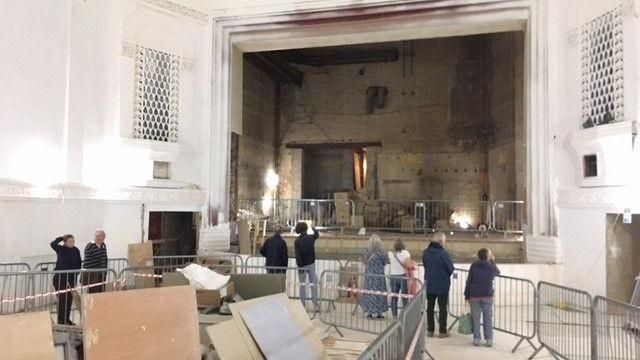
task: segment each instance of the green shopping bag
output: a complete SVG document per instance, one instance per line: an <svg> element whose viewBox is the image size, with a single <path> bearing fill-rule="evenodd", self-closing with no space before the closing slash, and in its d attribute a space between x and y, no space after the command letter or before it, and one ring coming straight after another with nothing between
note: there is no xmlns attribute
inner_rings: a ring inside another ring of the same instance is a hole
<svg viewBox="0 0 640 360"><path fill-rule="evenodd" d="M464 335L469 335L473 333L473 321L472 317L470 313L466 313L459 317L458 322L458 333Z"/></svg>

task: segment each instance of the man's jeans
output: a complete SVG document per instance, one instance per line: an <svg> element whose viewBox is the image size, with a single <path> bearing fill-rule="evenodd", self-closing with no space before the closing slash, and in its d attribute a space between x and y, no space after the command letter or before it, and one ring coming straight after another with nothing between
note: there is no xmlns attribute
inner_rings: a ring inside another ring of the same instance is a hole
<svg viewBox="0 0 640 360"><path fill-rule="evenodd" d="M313 263L300 268L299 267L298 273L300 284L300 296L303 306L307 307L306 306L306 298L307 276L309 281L311 289L313 303L315 311L319 311L318 288L318 281L316 273L315 263Z"/></svg>
<svg viewBox="0 0 640 360"><path fill-rule="evenodd" d="M493 340L493 299L479 299L477 300L470 300L470 304L473 321L473 332L475 341L481 339L480 333L481 317L482 314L482 324L484 332L484 340Z"/></svg>

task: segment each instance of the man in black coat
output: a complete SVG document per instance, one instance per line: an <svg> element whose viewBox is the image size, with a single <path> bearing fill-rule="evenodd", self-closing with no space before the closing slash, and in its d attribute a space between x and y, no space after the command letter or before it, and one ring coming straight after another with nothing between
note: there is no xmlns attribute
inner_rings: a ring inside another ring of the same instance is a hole
<svg viewBox="0 0 640 360"><path fill-rule="evenodd" d="M274 227L274 235L266 240L259 251L266 259L267 273L285 273L288 265L288 251L286 243L281 236L283 230L281 225L276 224Z"/></svg>
<svg viewBox="0 0 640 360"><path fill-rule="evenodd" d="M70 319L70 314L72 305L73 297L70 289L77 287L77 272L70 270L77 270L81 269L82 263L81 257L79 249L75 245L75 240L73 235L68 234L57 238L50 243L51 248L56 252L57 256L55 270L66 271L57 273L53 276L53 285L56 291L63 291L57 295L58 301L58 309L57 318L58 324L65 325L74 325Z"/></svg>

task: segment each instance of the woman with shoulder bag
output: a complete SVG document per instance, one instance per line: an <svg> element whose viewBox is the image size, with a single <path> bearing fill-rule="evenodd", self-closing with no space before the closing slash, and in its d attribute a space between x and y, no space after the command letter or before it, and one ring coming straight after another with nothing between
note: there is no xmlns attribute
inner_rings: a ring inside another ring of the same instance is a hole
<svg viewBox="0 0 640 360"><path fill-rule="evenodd" d="M402 240L396 239L394 243L394 250L389 252L388 254L390 265L390 281L392 296L391 304L392 316L397 319L398 311L398 297L402 297L402 302L403 308L406 304L407 286L407 280L406 282L407 275L406 266L408 261L410 261L410 253L406 250Z"/></svg>

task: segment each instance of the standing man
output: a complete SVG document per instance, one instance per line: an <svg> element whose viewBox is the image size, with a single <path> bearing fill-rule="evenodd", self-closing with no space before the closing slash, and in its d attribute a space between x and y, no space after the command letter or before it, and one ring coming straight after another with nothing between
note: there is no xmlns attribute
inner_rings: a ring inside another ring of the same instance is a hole
<svg viewBox="0 0 640 360"><path fill-rule="evenodd" d="M58 303L57 310L57 322L61 325L75 325L70 318L73 298L72 293L73 289L77 287L77 280L76 276L82 265L81 255L79 250L75 245L75 240L72 234L66 234L53 240L50 244L51 248L55 251L57 256L56 263L54 270L61 271L53 275L53 286L58 293L57 296Z"/></svg>
<svg viewBox="0 0 640 360"><path fill-rule="evenodd" d="M274 227L274 235L266 240L259 251L266 259L267 273L285 273L288 265L288 251L286 243L281 236L283 230L281 225L277 224Z"/></svg>
<svg viewBox="0 0 640 360"><path fill-rule="evenodd" d="M313 299L314 308L317 313L320 309L318 295L318 283L315 265L315 241L320 237L318 232L315 228L312 235L307 234L308 226L305 222L300 222L295 226L295 232L299 235L294 243L297 267L300 284L300 295L303 306L306 306L306 283L308 278L310 285Z"/></svg>
<svg viewBox="0 0 640 360"><path fill-rule="evenodd" d="M436 300L438 304L439 314L439 337L444 338L448 337L447 326L447 318L448 314L447 309L448 299L448 295L450 288L450 278L454 271L454 267L451 258L444 248L446 237L443 232L435 233L430 243L423 253L423 262L425 269L425 274L424 278L426 285L427 307L427 335L433 338L435 329L434 313Z"/></svg>
<svg viewBox="0 0 640 360"><path fill-rule="evenodd" d="M87 285L100 284L100 285L90 286L88 290L89 293L95 293L104 292L105 285L100 283L104 283L106 276L106 272L99 272L91 269L108 269L108 259L106 245L104 242L106 235L104 231L99 229L94 232L94 242L89 243L85 248L84 253L84 268L93 271L83 274L83 284Z"/></svg>

